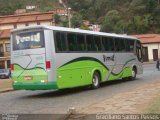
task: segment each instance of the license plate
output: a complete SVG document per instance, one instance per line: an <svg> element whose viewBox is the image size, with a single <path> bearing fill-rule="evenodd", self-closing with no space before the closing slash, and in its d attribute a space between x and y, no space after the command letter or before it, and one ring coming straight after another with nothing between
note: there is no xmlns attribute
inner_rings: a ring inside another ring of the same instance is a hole
<svg viewBox="0 0 160 120"><path fill-rule="evenodd" d="M32 80L32 76L26 76L25 75L24 80Z"/></svg>

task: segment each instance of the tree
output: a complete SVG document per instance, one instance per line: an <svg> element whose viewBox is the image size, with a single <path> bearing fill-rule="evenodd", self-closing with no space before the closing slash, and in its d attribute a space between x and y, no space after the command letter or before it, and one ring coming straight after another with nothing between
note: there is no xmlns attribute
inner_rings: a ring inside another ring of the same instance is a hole
<svg viewBox="0 0 160 120"><path fill-rule="evenodd" d="M61 23L60 16L57 14L55 14L54 17L55 22L57 25L60 21Z"/></svg>
<svg viewBox="0 0 160 120"><path fill-rule="evenodd" d="M82 18L81 14L77 13L73 14L73 17L71 19L71 23L72 27L77 28L79 28L81 26L83 18Z"/></svg>
<svg viewBox="0 0 160 120"><path fill-rule="evenodd" d="M156 8L157 2L154 0L147 0L146 5L146 9L148 13L152 13L155 8Z"/></svg>
<svg viewBox="0 0 160 120"><path fill-rule="evenodd" d="M127 29L128 33L133 34L137 34L135 33L141 34L145 33L149 30L150 24L151 16L149 13L148 15L140 16L134 16L129 22L128 27L128 31Z"/></svg>
<svg viewBox="0 0 160 120"><path fill-rule="evenodd" d="M120 16L118 11L116 10L112 10L110 11L109 11L105 17L105 19L102 25L101 31L108 32L113 32L116 30L114 29L120 19Z"/></svg>

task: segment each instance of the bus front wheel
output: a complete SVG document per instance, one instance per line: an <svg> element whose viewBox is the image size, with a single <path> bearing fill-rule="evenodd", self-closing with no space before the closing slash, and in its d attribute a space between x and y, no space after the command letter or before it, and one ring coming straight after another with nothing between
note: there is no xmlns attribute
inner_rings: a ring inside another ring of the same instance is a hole
<svg viewBox="0 0 160 120"><path fill-rule="evenodd" d="M100 87L100 76L98 72L95 72L92 77L92 87L91 85L92 89L96 89Z"/></svg>

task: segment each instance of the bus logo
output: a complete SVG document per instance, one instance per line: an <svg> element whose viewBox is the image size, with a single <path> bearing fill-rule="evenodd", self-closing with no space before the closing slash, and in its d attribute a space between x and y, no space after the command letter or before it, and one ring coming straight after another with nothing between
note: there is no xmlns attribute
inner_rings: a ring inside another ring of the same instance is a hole
<svg viewBox="0 0 160 120"><path fill-rule="evenodd" d="M115 59L115 55L110 56L108 57L104 55L103 54L103 58L104 62L110 61L114 61Z"/></svg>

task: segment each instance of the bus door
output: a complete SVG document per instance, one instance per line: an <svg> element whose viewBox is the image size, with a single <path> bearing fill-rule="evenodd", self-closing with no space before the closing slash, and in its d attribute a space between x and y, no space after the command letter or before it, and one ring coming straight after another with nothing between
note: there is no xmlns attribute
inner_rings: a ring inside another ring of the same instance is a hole
<svg viewBox="0 0 160 120"><path fill-rule="evenodd" d="M46 71L47 67L50 67L50 63L46 60L46 56L45 41L44 31L41 29L31 30L32 29L28 30L18 31L13 32L12 37L12 45L11 47L12 51L11 56L11 61L12 79L15 81L21 83L28 83L47 82L48 80L48 76Z"/></svg>

